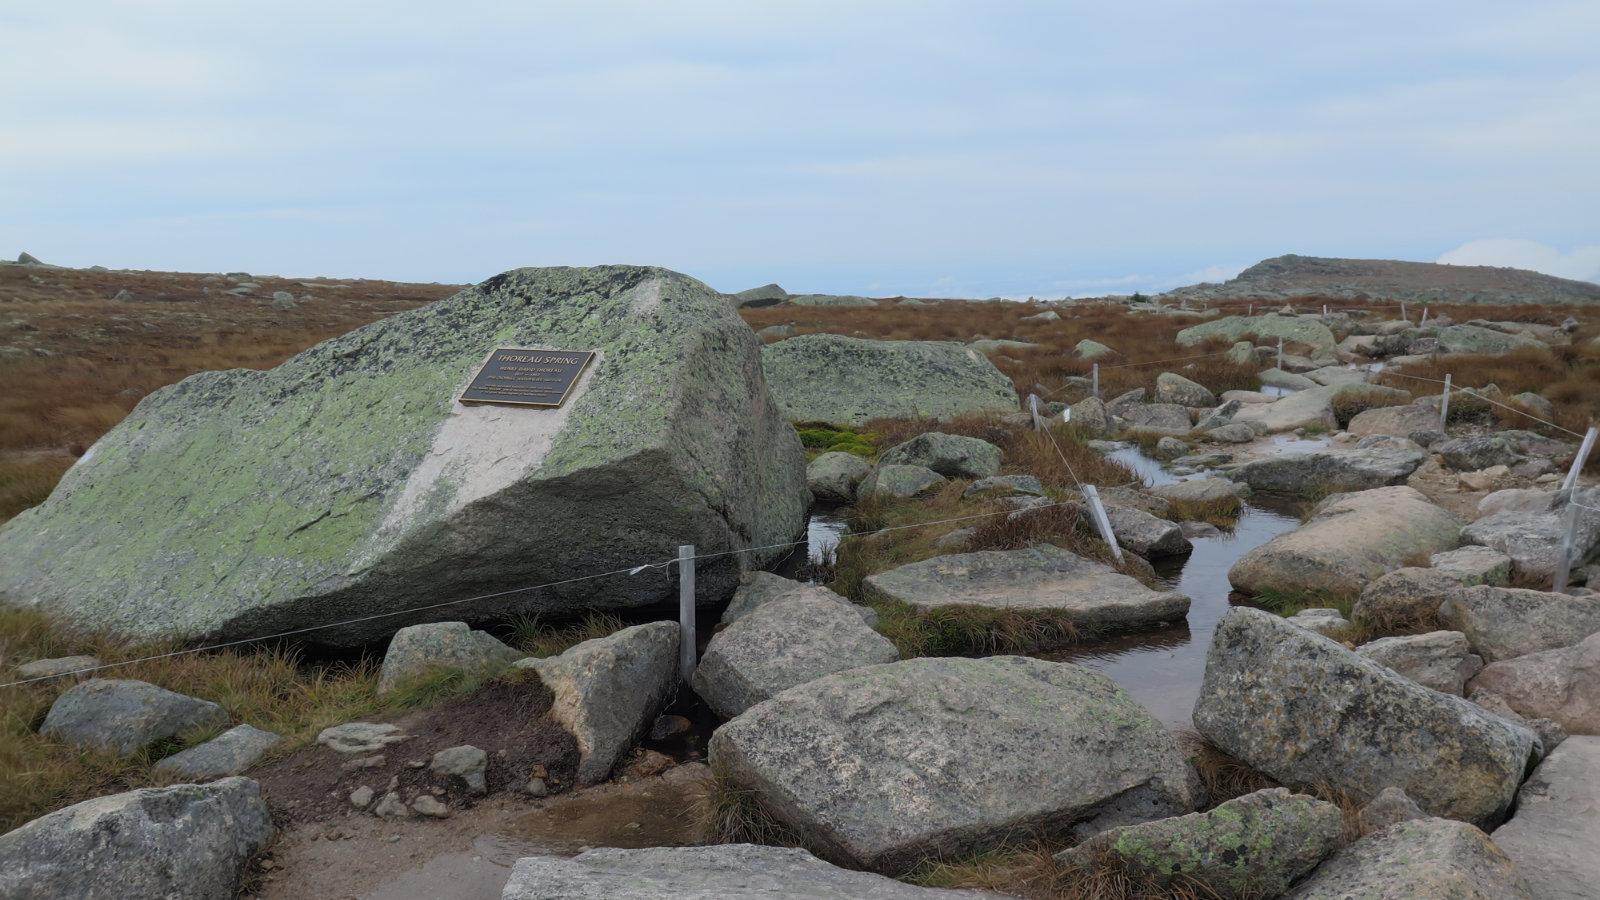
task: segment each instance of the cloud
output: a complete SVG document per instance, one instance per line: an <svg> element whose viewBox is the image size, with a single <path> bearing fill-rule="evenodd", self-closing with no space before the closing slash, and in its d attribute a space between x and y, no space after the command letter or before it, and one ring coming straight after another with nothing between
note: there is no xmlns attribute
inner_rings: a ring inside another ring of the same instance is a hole
<svg viewBox="0 0 1600 900"><path fill-rule="evenodd" d="M1563 253L1547 245L1526 239L1493 238L1472 241L1439 256L1437 262L1443 264L1511 267L1530 270L1564 278L1600 283L1600 245L1585 246Z"/></svg>

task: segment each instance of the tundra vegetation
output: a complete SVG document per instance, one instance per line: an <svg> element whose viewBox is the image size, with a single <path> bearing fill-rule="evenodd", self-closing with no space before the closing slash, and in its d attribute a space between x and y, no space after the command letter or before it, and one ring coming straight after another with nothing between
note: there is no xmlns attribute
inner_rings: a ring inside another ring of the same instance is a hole
<svg viewBox="0 0 1600 900"><path fill-rule="evenodd" d="M39 281L21 267L0 267L5 328L29 335L28 351L0 356L0 522L44 500L64 471L147 393L197 372L238 367L266 369L325 339L455 293L456 286L260 279L262 294L285 288L302 296L296 308L274 307L200 276L45 269ZM1077 424L1055 424L1045 433L995 415L945 420L874 420L857 429L815 422L796 423L809 456L840 450L865 458L930 430L981 438L1003 449L1005 474L1034 474L1056 505L1014 518L999 500L962 500L968 480L952 480L921 499L869 499L852 506L828 587L854 601L875 606L881 631L908 657L1016 652L1083 638L1069 623L1045 614L970 609L922 615L863 591L866 576L939 554L936 542L958 528L973 527L964 549L1013 549L1044 540L1150 581L1150 571L1130 555L1118 564L1071 502L1080 482L1108 486L1138 482L1134 473L1094 452ZM1259 389L1259 366L1226 359L1231 342L1217 339L1189 348L1177 347L1176 333L1201 315L1133 313L1125 301L1082 301L1072 304L942 301L903 306L887 299L872 306L773 306L739 311L754 330L787 324L799 334L829 333L885 340L971 341L993 337L1035 345L998 348L989 357L1024 396L1069 402L1084 398L1093 363L1073 351L1085 338L1115 348L1099 361L1100 397L1153 387L1158 372L1175 371L1215 392ZM107 676L143 680L221 704L235 717L289 737L278 754L304 747L323 727L479 687L480 681L449 671L379 700L374 659L308 660L290 643L168 656L178 646L132 646L99 636L62 634L40 613L0 607L0 673L26 660L86 654L119 666ZM185 734L127 758L67 748L36 734L52 702L74 680L65 678L0 688L0 832L90 797L161 783L154 762L215 735ZM1425 394L1415 379L1453 378L1456 388L1498 386L1503 397L1532 391L1551 405L1544 417L1577 431L1600 416L1600 318L1569 307L1450 307L1456 322L1482 317L1556 327L1574 314L1582 323L1567 346L1409 362L1383 371L1377 383ZM1211 897L1204 885L1156 888L1103 868L1090 875L1067 869L1051 856L1063 846L1049 835L1019 835L1016 843L966 858L927 860L909 879L928 886L987 888L1033 898ZM720 783L703 812L719 838L783 844L797 839L746 796ZM594 616L580 622L507 621L500 636L529 655L548 655L626 624L613 616ZM1184 739L1214 805L1277 783L1191 734ZM1502 405L1456 400L1450 421L1528 426ZM1176 503L1173 516L1231 526L1238 500ZM1430 630L1434 622L1356 623L1359 639ZM1358 834L1352 801L1321 785L1297 785L1347 810L1347 838ZM1334 408L1340 424L1380 401L1345 400ZM1286 613L1305 605L1304 598L1264 597L1264 604ZM130 287L132 300L108 300L121 287ZM1313 309L1326 299L1306 296L1298 304ZM1226 305L1225 313L1244 313L1243 303ZM1131 435L1154 447L1154 435Z"/></svg>

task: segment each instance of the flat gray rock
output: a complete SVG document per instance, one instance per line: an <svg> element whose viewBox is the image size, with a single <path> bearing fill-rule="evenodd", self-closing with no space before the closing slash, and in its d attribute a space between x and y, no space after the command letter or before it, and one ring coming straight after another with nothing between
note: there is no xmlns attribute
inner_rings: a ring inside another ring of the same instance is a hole
<svg viewBox="0 0 1600 900"><path fill-rule="evenodd" d="M193 730L226 726L229 718L227 712L217 704L173 692L141 681L129 680L90 679L72 687L56 699L39 731L43 736L82 748L114 752L125 757L161 739L176 737Z"/></svg>
<svg viewBox="0 0 1600 900"><path fill-rule="evenodd" d="M388 637L399 626L446 617L474 623L512 615L647 606L676 597L676 574L660 567L603 582L580 580L530 593L523 589L663 560L691 540L702 554L770 547L701 561L695 577L708 597L730 592L743 570L773 562L805 527L805 456L797 434L765 389L759 340L722 294L685 275L650 267L513 269L459 293L319 344L273 369L202 372L151 394L74 465L48 500L0 527L0 603L35 605L68 625L127 638L210 642L362 620L304 635L326 646L358 646ZM558 350L596 352L559 407L541 408L457 402L496 348L531 347L530 361ZM470 597L440 612L383 615Z"/></svg>
<svg viewBox="0 0 1600 900"><path fill-rule="evenodd" d="M790 419L858 425L874 417L955 416L960 413L1018 409L1015 387L981 352L955 343L918 341L880 341L821 334L797 336L762 348L762 363L769 388Z"/></svg>
<svg viewBox="0 0 1600 900"><path fill-rule="evenodd" d="M34 820L0 837L0 896L22 900L69 898L76 900L132 900L176 898L187 900L233 900L243 868L273 837L274 829L256 781L234 776L206 785L185 784L138 790L86 801Z"/></svg>
<svg viewBox="0 0 1600 900"><path fill-rule="evenodd" d="M1489 663L1537 652L1571 646L1600 631L1600 594L1580 597L1527 589L1502 588L1480 585L1455 591L1440 605L1440 620L1448 627L1464 633L1472 648Z"/></svg>
<svg viewBox="0 0 1600 900"><path fill-rule="evenodd" d="M1491 825L1498 824L1508 810L1537 740L1533 732L1489 714L1464 699L1430 690L1321 636L1299 629L1269 612L1235 606L1220 621L1208 651L1205 673L1193 714L1196 730L1228 753L1286 784L1325 784L1349 792L1357 801L1370 799L1387 786L1401 787L1431 814Z"/></svg>
<svg viewBox="0 0 1600 900"><path fill-rule="evenodd" d="M1477 827L1443 818L1428 818L1404 822L1367 836L1345 848L1292 890L1282 896L1282 900L1431 900L1533 900L1515 864Z"/></svg>
<svg viewBox="0 0 1600 900"><path fill-rule="evenodd" d="M1205 431L1206 436L1215 441L1226 443L1247 443L1255 439L1256 435L1255 430L1246 423L1230 423L1211 428Z"/></svg>
<svg viewBox="0 0 1600 900"><path fill-rule="evenodd" d="M1464 586L1484 584L1492 586L1505 586L1511 577L1512 561L1508 555L1492 548L1479 545L1469 545L1450 551L1433 554L1429 561L1432 570L1460 582Z"/></svg>
<svg viewBox="0 0 1600 900"><path fill-rule="evenodd" d="M1511 334L1471 324L1460 324L1441 329L1438 334L1440 352L1451 354L1500 354L1521 348L1545 348L1545 344L1537 339L1521 334Z"/></svg>
<svg viewBox="0 0 1600 900"><path fill-rule="evenodd" d="M1316 506L1310 518L1297 529L1278 535L1244 554L1229 570L1229 580L1236 589L1252 594L1270 593L1308 597L1356 597L1371 582L1420 554L1430 554L1455 547L1462 527L1455 518L1409 486L1393 486L1330 496Z"/></svg>
<svg viewBox="0 0 1600 900"><path fill-rule="evenodd" d="M1228 474L1229 478L1248 484L1253 490L1300 493L1314 488L1329 492L1346 492L1402 484L1424 462L1425 454L1419 451L1391 450L1348 450L1282 453L1236 466Z"/></svg>
<svg viewBox="0 0 1600 900"><path fill-rule="evenodd" d="M975 891L922 888L879 875L838 868L800 849L737 844L715 846L630 849L603 848L586 851L574 857L527 857L516 861L501 900L741 900L766 897L790 900L975 900L1001 900L1001 895Z"/></svg>
<svg viewBox="0 0 1600 900"><path fill-rule="evenodd" d="M1489 663L1471 683L1470 688L1488 690L1500 696L1519 714L1530 719L1544 718L1552 720L1569 734L1600 735L1600 635L1594 635L1571 647L1534 653L1512 659Z"/></svg>
<svg viewBox="0 0 1600 900"><path fill-rule="evenodd" d="M1016 495L1045 496L1045 487L1036 476L1028 475L1008 475L981 478L973 482L962 494L962 500L969 500L990 497Z"/></svg>
<svg viewBox="0 0 1600 900"><path fill-rule="evenodd" d="M869 298L852 295L804 294L791 297L787 300L791 305L800 306L853 307L875 307L877 302Z"/></svg>
<svg viewBox="0 0 1600 900"><path fill-rule="evenodd" d="M1236 422L1247 424L1264 433L1279 433L1305 427L1317 427L1333 433L1339 427L1331 404L1340 387L1315 386L1289 395L1269 404L1257 404L1244 406L1234 417Z"/></svg>
<svg viewBox="0 0 1600 900"><path fill-rule="evenodd" d="M1056 611L1065 614L1074 625L1085 630L1125 628L1185 618L1191 599L1182 593L1155 591L1105 565L1049 544L1018 550L948 554L866 577L864 588L873 595L907 604L923 614L947 607L972 606L1011 610Z"/></svg>
<svg viewBox="0 0 1600 900"><path fill-rule="evenodd" d="M1423 634L1384 637L1358 647L1356 653L1428 688L1457 696L1463 695L1466 683L1481 670L1484 664L1482 658L1472 652L1465 635L1454 631L1437 631Z"/></svg>
<svg viewBox="0 0 1600 900"><path fill-rule="evenodd" d="M713 636L700 660L693 679L694 689L720 717L731 718L787 689L823 676L861 666L896 661L900 656L893 643L869 627L848 603L817 597L796 596L760 606Z"/></svg>
<svg viewBox="0 0 1600 900"><path fill-rule="evenodd" d="M1516 865L1535 900L1590 900L1600 885L1600 853L1596 853L1596 836L1600 834L1600 736L1573 737L1554 750L1539 766L1518 793L1518 809L1513 818L1492 833L1493 841Z"/></svg>
<svg viewBox="0 0 1600 900"><path fill-rule="evenodd" d="M393 744L406 740L410 737L402 733L396 724L351 722L325 728L319 733L316 743L337 752L346 754L373 753Z"/></svg>
<svg viewBox="0 0 1600 900"><path fill-rule="evenodd" d="M1147 490L1149 494L1163 500L1199 503L1221 502L1248 496L1250 490L1248 486L1221 478L1207 477L1153 486Z"/></svg>
<svg viewBox="0 0 1600 900"><path fill-rule="evenodd" d="M1114 409L1115 414L1124 420L1127 426L1149 432L1163 432L1174 435L1188 433L1193 427L1187 407L1169 403L1152 403L1148 404L1134 403Z"/></svg>
<svg viewBox="0 0 1600 900"><path fill-rule="evenodd" d="M1186 328L1179 332L1176 339L1181 346L1190 347L1214 337L1221 337L1230 341L1238 341L1246 335L1253 335L1259 342L1274 341L1281 336L1286 342L1310 345L1320 350L1330 351L1338 344L1332 332L1325 324L1316 319L1302 316L1281 316L1275 313L1254 316L1230 316Z"/></svg>
<svg viewBox="0 0 1600 900"><path fill-rule="evenodd" d="M455 669L474 675L508 666L523 655L485 632L473 630L464 622L439 622L403 628L390 640L379 675L376 694L382 696L409 682L438 669Z"/></svg>
<svg viewBox="0 0 1600 900"><path fill-rule="evenodd" d="M977 479L997 475L1001 467L1002 455L999 447L977 438L934 432L928 432L883 451L877 460L881 466L894 464L922 466L949 478Z"/></svg>
<svg viewBox="0 0 1600 900"><path fill-rule="evenodd" d="M153 767L155 771L186 781L202 781L241 774L257 763L267 751L283 742L283 736L256 728L247 724L241 724L225 732L212 740L163 759Z"/></svg>
<svg viewBox="0 0 1600 900"><path fill-rule="evenodd" d="M36 660L17 666L13 672L17 679L29 679L51 677L97 667L101 664L97 657L84 655Z"/></svg>
<svg viewBox="0 0 1600 900"><path fill-rule="evenodd" d="M724 611L720 623L727 626L764 605L781 600L800 598L815 598L833 601L858 612L868 608L855 606L846 598L824 587L792 580L772 573L756 571L747 574Z"/></svg>
<svg viewBox="0 0 1600 900"><path fill-rule="evenodd" d="M533 669L554 695L551 714L577 741L580 757L577 776L579 785L592 785L606 779L617 762L646 734L672 688L678 683L677 665L679 629L677 622L656 622L627 628L606 637L580 643L555 658L521 660L515 665Z"/></svg>
<svg viewBox="0 0 1600 900"><path fill-rule="evenodd" d="M734 789L747 791L768 812L807 836L827 859L890 874L901 874L928 857L958 855L1033 828L1061 828L1087 819L1099 823L1095 829L1192 812L1201 788L1173 735L1111 680L1076 665L1005 656L981 659L923 658L850 670L809 682L756 706L716 731L710 743L710 761Z"/></svg>

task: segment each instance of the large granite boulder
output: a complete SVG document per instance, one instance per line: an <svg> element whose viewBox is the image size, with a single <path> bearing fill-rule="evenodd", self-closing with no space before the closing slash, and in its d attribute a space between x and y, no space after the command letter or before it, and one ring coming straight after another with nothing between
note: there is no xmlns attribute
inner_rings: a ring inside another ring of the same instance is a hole
<svg viewBox="0 0 1600 900"><path fill-rule="evenodd" d="M1505 509L1481 517L1464 528L1461 535L1464 542L1493 548L1511 556L1514 574L1537 579L1553 579L1564 544L1568 504L1559 498L1546 512ZM1578 508L1573 538L1572 563L1579 563L1600 546L1600 487L1576 491Z"/></svg>
<svg viewBox="0 0 1600 900"><path fill-rule="evenodd" d="M617 762L646 732L678 681L679 625L675 622L656 622L624 629L609 636L580 643L557 657L519 661L516 666L533 669L554 696L550 714L577 740L580 757L577 775L579 785L592 785L606 779Z"/></svg>
<svg viewBox="0 0 1600 900"><path fill-rule="evenodd" d="M1111 505L1105 505L1105 510L1114 535L1122 548L1148 559L1167 556L1187 554L1193 550L1193 545L1178 525L1137 508Z"/></svg>
<svg viewBox="0 0 1600 900"><path fill-rule="evenodd" d="M838 451L819 454L807 467L807 486L817 500L849 504L855 500L857 486L872 470L872 465L854 454Z"/></svg>
<svg viewBox="0 0 1600 900"><path fill-rule="evenodd" d="M1516 865L1482 831L1471 825L1439 817L1404 822L1370 835L1346 847L1288 893L1282 895L1281 900L1445 900L1533 900Z"/></svg>
<svg viewBox="0 0 1600 900"><path fill-rule="evenodd" d="M1268 404L1252 404L1244 406L1234 417L1236 422L1246 424L1263 433L1276 433L1303 428L1318 428L1329 432L1337 430L1338 426L1332 403L1338 387L1315 387L1294 393Z"/></svg>
<svg viewBox="0 0 1600 900"><path fill-rule="evenodd" d="M1368 409L1358 413L1351 418L1346 430L1359 437L1374 435L1387 435L1406 436L1415 432L1433 430L1439 428L1440 416L1438 409L1412 403L1407 405Z"/></svg>
<svg viewBox="0 0 1600 900"><path fill-rule="evenodd" d="M1460 589L1451 593L1440 606L1440 619L1448 627L1464 633L1475 651L1490 663L1542 651L1571 646L1600 631L1600 595L1574 597L1563 594L1526 589L1492 587L1480 585Z"/></svg>
<svg viewBox="0 0 1600 900"><path fill-rule="evenodd" d="M682 543L710 553L781 544L802 531L807 497L800 440L765 390L758 340L723 296L691 278L659 268L610 266L585 269L519 269L496 276L451 298L370 325L312 348L274 369L201 373L150 395L71 469L50 499L0 528L0 598L14 605L36 605L73 627L133 638L208 640L249 637L349 620L366 620L303 635L328 645L356 645L387 636L400 626L444 618L476 621L514 613L648 605L676 594L675 576L658 567L624 579L516 591L671 557ZM502 346L595 352L559 408L465 405L456 401L491 352ZM786 552L779 547L706 559L696 573L705 597L725 597L741 574ZM500 595L410 615L378 615L492 594Z"/></svg>
<svg viewBox="0 0 1600 900"><path fill-rule="evenodd" d="M1253 594L1275 592L1282 595L1336 597L1357 597L1366 585L1419 554L1429 554L1456 547L1461 524L1446 511L1428 501L1421 493L1407 486L1392 486L1329 496L1315 507L1311 516L1300 528L1279 535L1244 554L1229 571L1229 581L1239 590Z"/></svg>
<svg viewBox="0 0 1600 900"><path fill-rule="evenodd" d="M1518 714L1529 719L1545 718L1553 721L1569 734L1600 735L1600 633L1569 647L1534 653L1488 664L1469 685L1474 690L1486 690L1498 695Z"/></svg>
<svg viewBox="0 0 1600 900"><path fill-rule="evenodd" d="M1387 573L1365 585L1351 612L1354 616L1380 631L1402 630L1419 626L1431 626L1438 621L1438 610L1445 598L1461 587L1460 582L1446 574L1429 568L1404 567Z"/></svg>
<svg viewBox="0 0 1600 900"><path fill-rule="evenodd" d="M1003 462L1000 447L978 438L929 431L881 452L878 460L880 465L894 464L923 466L949 478L977 479L997 475Z"/></svg>
<svg viewBox="0 0 1600 900"><path fill-rule="evenodd" d="M1425 454L1418 451L1394 450L1347 450L1281 453L1238 465L1227 473L1227 477L1248 484L1253 490L1301 493L1313 489L1335 492L1347 492L1403 484L1425 459Z"/></svg>
<svg viewBox="0 0 1600 900"><path fill-rule="evenodd" d="M1092 819L1092 830L1191 812L1198 804L1200 787L1173 735L1110 679L1075 665L1004 656L985 658L923 658L850 670L803 684L754 707L715 732L710 743L711 763L733 789L747 791L767 812L801 833L822 856L843 864L899 875L928 857L958 855L1032 829L1051 830Z"/></svg>
<svg viewBox="0 0 1600 900"><path fill-rule="evenodd" d="M471 629L464 622L438 622L402 628L390 641L380 670L376 693L382 696L437 669L455 669L474 676L508 666L523 656L486 632Z"/></svg>
<svg viewBox="0 0 1600 900"><path fill-rule="evenodd" d="M1275 787L1238 797L1207 812L1114 828L1054 857L1066 867L1082 871L1103 868L1119 870L1160 888L1200 884L1219 900L1276 897L1342 845L1344 816L1337 805Z"/></svg>
<svg viewBox="0 0 1600 900"><path fill-rule="evenodd" d="M1593 897L1600 888L1600 853L1596 853L1596 836L1600 834L1600 737L1583 736L1567 739L1544 759L1519 791L1516 815L1491 834L1496 845L1517 865L1532 895L1539 900L1582 900Z"/></svg>
<svg viewBox="0 0 1600 900"><path fill-rule="evenodd" d="M1319 320L1309 317L1281 316L1273 313L1257 316L1229 316L1180 330L1176 338L1178 344L1187 347L1196 345L1212 338L1220 338L1230 341L1238 341L1246 335L1253 335L1259 340L1274 340L1281 337L1287 343L1310 345L1318 350L1332 351L1338 343L1330 329Z"/></svg>
<svg viewBox="0 0 1600 900"><path fill-rule="evenodd" d="M824 599L843 604L853 609L863 610L867 607L857 607L846 598L826 588L790 579L768 572L751 572L746 575L725 609L720 621L723 626L729 625L765 605L779 601L800 598Z"/></svg>
<svg viewBox="0 0 1600 900"><path fill-rule="evenodd" d="M845 601L813 596L796 596L759 606L715 635L709 643L692 678L695 691L718 715L729 719L787 689L835 672L900 659L894 644L868 626L860 614Z"/></svg>
<svg viewBox="0 0 1600 900"><path fill-rule="evenodd" d="M1180 375L1170 372L1164 372L1157 376L1155 396L1156 402L1163 404L1170 403L1188 407L1213 407L1217 405L1217 398L1208 388Z"/></svg>
<svg viewBox="0 0 1600 900"><path fill-rule="evenodd" d="M986 900L1003 900L1002 896L985 892L917 887L880 875L843 869L818 859L805 850L744 844L730 844L702 847L603 848L588 850L574 857L544 856L526 857L515 862L501 900L703 900L729 900L764 897L792 900Z"/></svg>
<svg viewBox="0 0 1600 900"><path fill-rule="evenodd" d="M1485 584L1493 586L1505 586L1509 580L1512 570L1512 561L1509 556L1497 550L1479 545L1466 545L1455 550L1431 555L1430 564L1432 570L1449 577L1466 586Z"/></svg>
<svg viewBox="0 0 1600 900"><path fill-rule="evenodd" d="M770 283L762 286L745 290L728 296L737 308L754 308L772 306L786 302L788 298L788 292L776 283Z"/></svg>
<svg viewBox="0 0 1600 900"><path fill-rule="evenodd" d="M1269 612L1236 606L1220 620L1208 651L1205 673L1193 714L1195 729L1223 750L1285 784L1329 784L1364 802L1389 785L1402 788L1429 813L1492 827L1505 816L1536 744L1535 733L1490 714L1465 700L1428 689L1319 635L1297 628Z"/></svg>
<svg viewBox="0 0 1600 900"><path fill-rule="evenodd" d="M43 736L82 748L129 755L161 739L177 737L193 730L225 727L230 717L219 704L170 691L142 681L130 680L88 679L67 690L52 705L40 729Z"/></svg>
<svg viewBox="0 0 1600 900"><path fill-rule="evenodd" d="M272 840L274 829L256 781L233 776L207 785L184 784L138 790L89 800L36 819L0 837L0 896L22 900L71 897L75 900L233 900L243 867Z"/></svg>
<svg viewBox="0 0 1600 900"><path fill-rule="evenodd" d="M855 295L807 294L793 296L788 299L789 303L796 306L831 307L874 307L878 304L873 299Z"/></svg>
<svg viewBox="0 0 1600 900"><path fill-rule="evenodd" d="M1356 653L1428 688L1461 697L1467 681L1479 672L1484 664L1482 658L1472 652L1465 635L1454 631L1437 631L1421 634L1384 637L1358 647Z"/></svg>
<svg viewBox="0 0 1600 900"><path fill-rule="evenodd" d="M833 335L802 335L764 347L761 361L774 397L791 419L858 425L874 417L949 416L968 412L1011 411L1018 407L1015 386L980 352L957 343L918 341L877 341Z"/></svg>
<svg viewBox="0 0 1600 900"><path fill-rule="evenodd" d="M875 498L894 499L906 499L930 493L948 482L947 478L924 466L900 464L884 464L874 468L857 484L857 499L863 501Z"/></svg>
<svg viewBox="0 0 1600 900"><path fill-rule="evenodd" d="M1450 325L1440 330L1437 336L1440 352L1448 354L1501 354L1517 349L1529 348L1536 349L1547 349L1545 344L1537 339L1526 335L1508 333L1471 324Z"/></svg>
<svg viewBox="0 0 1600 900"><path fill-rule="evenodd" d="M1191 599L1179 592L1153 590L1108 566L1052 545L1046 544L1019 550L947 554L866 577L862 588L871 596L901 602L922 613L964 606L1061 614L1077 628L1088 630L1128 628L1185 618Z"/></svg>

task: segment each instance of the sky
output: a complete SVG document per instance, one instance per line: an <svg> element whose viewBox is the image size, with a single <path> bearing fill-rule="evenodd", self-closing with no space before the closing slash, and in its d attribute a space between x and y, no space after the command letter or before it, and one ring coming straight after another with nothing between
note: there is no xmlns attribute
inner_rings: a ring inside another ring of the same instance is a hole
<svg viewBox="0 0 1600 900"><path fill-rule="evenodd" d="M1226 279L1259 260L1287 253L1521 267L1600 282L1600 2L1414 0L1053 2L608 0L523 2L80 0L0 3L0 258L26 251L50 264L472 283L517 266L631 263L668 266L728 292L776 281L792 292L969 298L1123 294Z"/></svg>

